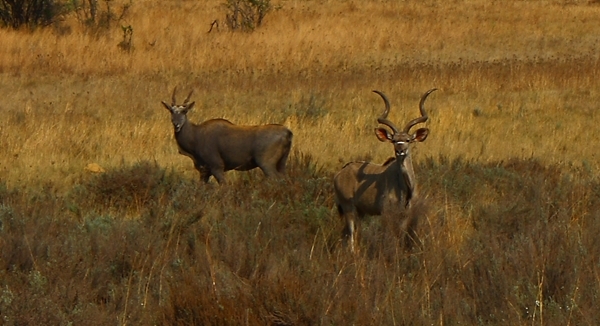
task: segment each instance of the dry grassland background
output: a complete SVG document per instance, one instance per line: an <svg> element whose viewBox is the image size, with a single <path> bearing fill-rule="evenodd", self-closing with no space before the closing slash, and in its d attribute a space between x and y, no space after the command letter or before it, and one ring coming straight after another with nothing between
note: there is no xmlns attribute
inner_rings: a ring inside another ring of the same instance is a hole
<svg viewBox="0 0 600 326"><path fill-rule="evenodd" d="M598 325L600 188L598 181L600 136L600 6L594 1L396 1L278 0L260 28L250 33L226 31L222 1L135 1L122 23L133 27L133 51L127 52L118 47L124 36L118 26L103 33L91 33L71 17L54 27L32 31L0 30L0 266L0 315L5 325L76 324L155 324L390 325L519 324ZM412 149L419 186L425 200L419 232L423 244L412 253L401 248L393 219L375 218L363 223L359 255L347 255L337 244L343 226L333 209L331 176L350 160L382 162L393 153L390 146L377 141L373 131L384 104L372 90L384 91L392 103L390 119L400 125L417 116L419 96L432 87L440 89L427 98L429 138ZM176 85L182 100L191 89L196 106L188 115L192 123L222 116L238 124L283 123L295 133L287 180L264 180L260 172L226 174L233 184L225 187L200 185L191 160L178 154L169 115L159 101L169 101ZM107 172L96 175L85 168L95 162ZM207 33L213 20L220 19L220 29Z"/></svg>
<svg viewBox="0 0 600 326"><path fill-rule="evenodd" d="M70 184L92 161L106 168L146 159L193 173L189 159L177 154L168 115L159 101L168 100L175 85L183 95L192 89L197 106L189 118L197 123L212 117L225 117L236 123L283 123L295 131L294 149L312 154L318 162L333 171L352 158L368 158L381 162L392 153L389 147L373 138L374 119L383 107L380 98L370 91L376 89L386 92L392 103L391 119L400 124L418 114L419 95L433 87L441 89L428 100L430 138L415 150L415 160L440 156L494 163L511 158L535 158L567 168L584 166L597 172L598 129L594 127L598 109L598 38L600 7L593 4L531 1L490 2L482 1L445 2L345 1L282 1L255 33L207 32L213 19L223 19L224 13L219 1L136 1L125 23L134 27L134 53L125 53L116 46L123 39L120 28L100 36L88 35L75 23L66 35L49 29L33 33L0 30L1 106L2 149L6 153L0 160L0 177L11 185L35 185L48 181Z"/></svg>

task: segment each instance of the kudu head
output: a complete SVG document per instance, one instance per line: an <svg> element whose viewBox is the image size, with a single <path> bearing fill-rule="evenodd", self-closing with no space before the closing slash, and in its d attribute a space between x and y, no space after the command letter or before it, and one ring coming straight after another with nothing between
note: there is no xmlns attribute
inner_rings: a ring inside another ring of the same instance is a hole
<svg viewBox="0 0 600 326"><path fill-rule="evenodd" d="M409 145L414 142L422 142L427 138L429 130L428 128L419 128L412 134L410 134L410 129L417 124L427 122L428 116L424 107L424 103L429 94L438 89L434 88L425 93L422 97L419 105L421 116L410 121L406 125L401 131L390 121L387 118L390 109L390 105L388 99L382 92L375 90L373 91L381 96L385 105L385 109L382 115L377 120L377 122L390 128L392 132L390 133L386 128L380 127L376 128L375 132L378 139L383 142L390 142L394 145L395 157L401 163L409 154Z"/></svg>
<svg viewBox="0 0 600 326"><path fill-rule="evenodd" d="M189 110L194 106L195 102L188 103L193 92L192 90L181 105L178 105L176 99L176 93L177 87L175 87L173 92L172 99L172 104L170 105L165 102L166 101L161 101L164 106L170 111L171 115L171 119L176 133L178 133L182 129L184 125L187 121L187 117L186 115Z"/></svg>

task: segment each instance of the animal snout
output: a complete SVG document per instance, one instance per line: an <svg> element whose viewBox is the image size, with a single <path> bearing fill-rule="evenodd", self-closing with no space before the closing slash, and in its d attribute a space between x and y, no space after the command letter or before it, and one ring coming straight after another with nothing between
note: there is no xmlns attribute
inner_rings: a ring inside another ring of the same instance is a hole
<svg viewBox="0 0 600 326"><path fill-rule="evenodd" d="M406 150L400 150L396 151L396 156L405 156L407 155Z"/></svg>

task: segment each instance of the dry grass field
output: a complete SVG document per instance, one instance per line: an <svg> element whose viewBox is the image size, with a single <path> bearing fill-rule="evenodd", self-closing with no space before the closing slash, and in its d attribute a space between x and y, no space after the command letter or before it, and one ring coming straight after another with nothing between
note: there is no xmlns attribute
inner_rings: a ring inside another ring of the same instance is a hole
<svg viewBox="0 0 600 326"><path fill-rule="evenodd" d="M261 27L250 33L226 31L222 1L135 1L121 24L133 27L133 51L127 52L118 47L124 36L119 25L102 33L92 33L71 16L55 27L32 31L0 30L0 243L0 317L5 325L156 325L228 324L267 325L444 325L467 324L595 325L600 323L600 242L599 128L600 90L600 5L594 1L400 1L278 0ZM411 151L422 196L419 247L408 252L400 245L395 217L368 218L362 225L359 254L351 255L338 245L342 224L333 208L332 175L351 159L382 162L393 153L390 145L377 142L373 129L384 105L372 89L384 91L392 103L391 120L401 124L417 116L419 96L432 87L440 88L427 99L429 138ZM189 116L193 123L220 116L239 124L283 123L294 132L293 152L286 180L265 180L260 172L228 172L229 186L201 185L190 159L178 154L169 115L159 101L168 101L176 85L182 99L191 89L196 106ZM93 174L85 167L96 162L106 172ZM221 20L220 29L207 33L215 18Z"/></svg>

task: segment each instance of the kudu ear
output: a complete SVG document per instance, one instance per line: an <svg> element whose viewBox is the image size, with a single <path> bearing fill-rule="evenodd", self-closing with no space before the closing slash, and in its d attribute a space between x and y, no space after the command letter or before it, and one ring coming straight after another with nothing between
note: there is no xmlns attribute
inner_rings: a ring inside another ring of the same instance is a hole
<svg viewBox="0 0 600 326"><path fill-rule="evenodd" d="M169 109L167 110L172 111L171 106L165 102L163 101L160 102L166 107L164 108Z"/></svg>
<svg viewBox="0 0 600 326"><path fill-rule="evenodd" d="M186 113L193 108L193 107L195 103L195 100L194 102L187 104L185 111Z"/></svg>
<svg viewBox="0 0 600 326"><path fill-rule="evenodd" d="M392 140L392 134L389 133L386 129L379 127L380 128L375 128L375 133L379 141L383 142L387 142Z"/></svg>
<svg viewBox="0 0 600 326"><path fill-rule="evenodd" d="M413 137L413 141L422 142L427 138L429 130L428 128L420 128L414 133Z"/></svg>

